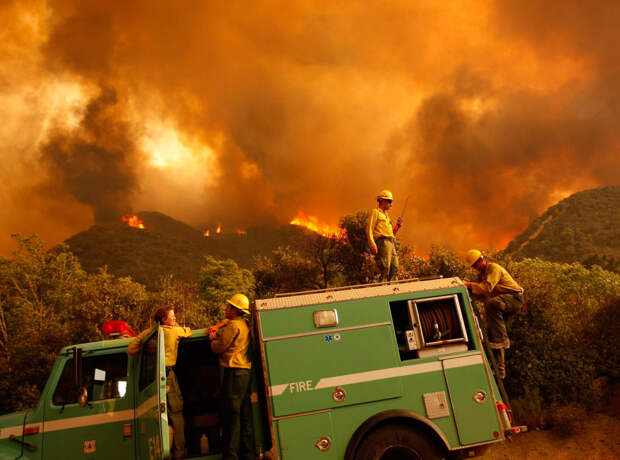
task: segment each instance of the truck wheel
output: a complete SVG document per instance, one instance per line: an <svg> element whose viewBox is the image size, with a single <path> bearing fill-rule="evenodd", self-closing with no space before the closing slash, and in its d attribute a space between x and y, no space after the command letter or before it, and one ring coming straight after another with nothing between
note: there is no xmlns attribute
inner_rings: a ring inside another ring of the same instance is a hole
<svg viewBox="0 0 620 460"><path fill-rule="evenodd" d="M429 439L419 432L407 426L391 424L383 426L370 433L363 441L360 445L355 456L356 460L437 460L445 458L445 452L431 439Z"/></svg>

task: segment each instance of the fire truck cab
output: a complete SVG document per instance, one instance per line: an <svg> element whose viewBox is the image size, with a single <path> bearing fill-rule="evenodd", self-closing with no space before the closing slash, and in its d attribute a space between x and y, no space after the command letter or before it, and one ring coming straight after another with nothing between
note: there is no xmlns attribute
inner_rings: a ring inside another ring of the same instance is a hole
<svg viewBox="0 0 620 460"><path fill-rule="evenodd" d="M486 445L504 440L507 432L513 432L483 348L482 335L467 292L460 278L450 278L348 287L329 290L289 294L256 301L253 313L254 347L252 394L256 456L290 460L335 459L444 458L451 452L473 457ZM136 357L125 353L130 339L116 339L67 347L62 349L35 410L0 416L0 459L165 459L171 452L165 393L166 385L162 331L154 331ZM183 394L188 458L218 459L221 455L219 368L217 356L212 353L203 328L180 342L176 372ZM206 437L209 451L203 452Z"/></svg>
<svg viewBox="0 0 620 460"><path fill-rule="evenodd" d="M169 457L171 445L171 429L168 423L166 396L165 352L163 344L163 330L157 329L147 339L138 355L128 356L126 350L132 339L124 338L65 347L60 353L36 408L31 411L0 416L0 459L120 459L163 459ZM221 450L219 421L220 399L219 365L217 357L211 350L205 329L193 331L192 336L180 342L178 359L175 369L183 395L186 439L189 458L217 459ZM264 449L261 427L266 424L257 418L254 422L258 454ZM260 405L254 381L252 397L254 414L260 418L265 411ZM201 454L201 439L207 438L207 452Z"/></svg>

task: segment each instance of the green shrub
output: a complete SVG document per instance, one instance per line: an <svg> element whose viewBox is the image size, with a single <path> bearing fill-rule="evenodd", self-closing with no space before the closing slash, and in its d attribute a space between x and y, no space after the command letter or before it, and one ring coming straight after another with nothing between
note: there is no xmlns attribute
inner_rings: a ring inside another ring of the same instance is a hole
<svg viewBox="0 0 620 460"><path fill-rule="evenodd" d="M535 427L542 427L546 425L545 412L543 405L543 400L537 387L532 388L526 388L523 394L520 396L511 400L511 408L512 406L514 420L518 421L518 423L526 425L531 429Z"/></svg>
<svg viewBox="0 0 620 460"><path fill-rule="evenodd" d="M11 259L0 257L0 398L0 414L32 407L37 401L60 349L70 344L102 340L104 336L99 329L104 322L114 319L126 320L137 333L151 324L151 313L156 306L173 305L177 311L179 321L193 328L205 327L222 318L225 299L237 291L252 295L253 279L249 271L238 267L232 260L221 261L210 257L205 258L200 274L200 285L177 280L171 276L161 277L157 292L147 292L144 286L127 278L119 278L109 273L105 268L94 274L85 273L76 257L63 245L47 252L38 237L17 238L18 248Z"/></svg>
<svg viewBox="0 0 620 460"><path fill-rule="evenodd" d="M617 318L618 312L617 303L620 296L620 275L608 272L596 266L589 270L578 264L561 264L532 259L527 259L517 263L508 263L507 268L525 289L528 312L515 316L509 329L512 345L507 355L509 370L506 386L513 399L540 398L540 406L544 408L578 402L594 408L601 396L595 387L595 380L602 375L617 378L618 361L617 344L619 339Z"/></svg>

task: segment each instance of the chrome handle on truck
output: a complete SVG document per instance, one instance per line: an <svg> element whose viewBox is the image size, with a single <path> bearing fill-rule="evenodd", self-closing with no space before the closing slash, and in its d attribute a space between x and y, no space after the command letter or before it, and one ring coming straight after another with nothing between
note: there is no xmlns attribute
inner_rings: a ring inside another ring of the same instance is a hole
<svg viewBox="0 0 620 460"><path fill-rule="evenodd" d="M334 401L339 403L344 401L346 398L346 391L340 387L336 387L333 392L332 394L332 398Z"/></svg>
<svg viewBox="0 0 620 460"><path fill-rule="evenodd" d="M476 390L478 391L475 391L473 396L473 400L478 403L481 404L485 403L488 399L487 393L485 391L481 390Z"/></svg>
<svg viewBox="0 0 620 460"><path fill-rule="evenodd" d="M315 446L318 450L322 452L327 451L330 449L332 442L330 438L326 436L323 436L317 440L315 444Z"/></svg>

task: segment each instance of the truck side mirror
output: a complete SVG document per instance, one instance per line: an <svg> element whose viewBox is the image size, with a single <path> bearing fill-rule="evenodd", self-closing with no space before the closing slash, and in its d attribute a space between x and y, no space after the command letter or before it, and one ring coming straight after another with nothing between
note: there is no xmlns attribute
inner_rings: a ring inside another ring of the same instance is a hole
<svg viewBox="0 0 620 460"><path fill-rule="evenodd" d="M83 387L80 387L77 399L77 401L80 407L85 407L88 403L88 392L86 388L87 387L81 386Z"/></svg>

